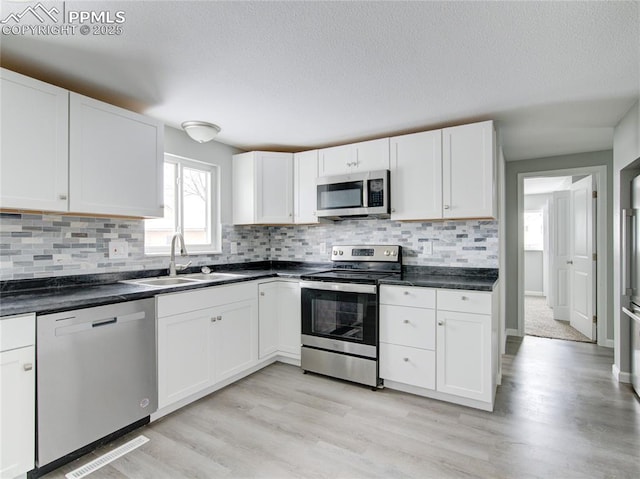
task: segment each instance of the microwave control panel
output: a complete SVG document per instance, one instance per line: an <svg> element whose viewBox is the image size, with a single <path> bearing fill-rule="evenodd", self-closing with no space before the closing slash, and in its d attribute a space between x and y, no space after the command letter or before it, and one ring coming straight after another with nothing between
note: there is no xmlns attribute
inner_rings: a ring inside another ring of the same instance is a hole
<svg viewBox="0 0 640 479"><path fill-rule="evenodd" d="M384 180L380 178L378 179L368 180L369 194L368 203L368 207L384 207Z"/></svg>

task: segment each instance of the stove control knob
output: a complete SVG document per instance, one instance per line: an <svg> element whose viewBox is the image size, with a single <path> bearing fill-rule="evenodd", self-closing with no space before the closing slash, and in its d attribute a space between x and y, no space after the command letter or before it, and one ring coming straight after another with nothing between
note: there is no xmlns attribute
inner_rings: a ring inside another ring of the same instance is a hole
<svg viewBox="0 0 640 479"><path fill-rule="evenodd" d="M391 252L389 250L385 250L384 253L385 256L390 256Z"/></svg>
<svg viewBox="0 0 640 479"><path fill-rule="evenodd" d="M391 252L391 256L395 256L397 255L397 251L393 250Z"/></svg>
<svg viewBox="0 0 640 479"><path fill-rule="evenodd" d="M339 250L339 255L343 255L343 251L341 250Z"/></svg>
<svg viewBox="0 0 640 479"><path fill-rule="evenodd" d="M337 250L333 250L332 252L332 256L333 254L334 256L338 255L338 251Z"/></svg>

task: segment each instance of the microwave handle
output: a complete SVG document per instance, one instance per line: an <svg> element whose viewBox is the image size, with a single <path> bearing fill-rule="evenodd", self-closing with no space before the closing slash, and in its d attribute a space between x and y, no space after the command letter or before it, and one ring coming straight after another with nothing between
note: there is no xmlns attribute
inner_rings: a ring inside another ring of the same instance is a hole
<svg viewBox="0 0 640 479"><path fill-rule="evenodd" d="M363 181L363 190L362 188L363 194L362 203L364 208L368 208L369 190L369 182L366 178Z"/></svg>

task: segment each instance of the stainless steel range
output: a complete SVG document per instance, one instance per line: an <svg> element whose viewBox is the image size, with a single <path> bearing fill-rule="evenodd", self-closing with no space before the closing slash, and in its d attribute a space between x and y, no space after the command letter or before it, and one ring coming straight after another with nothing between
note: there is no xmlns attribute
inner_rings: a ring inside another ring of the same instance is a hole
<svg viewBox="0 0 640 479"><path fill-rule="evenodd" d="M334 269L325 272L302 276L301 290L302 316L302 345L301 366L304 371L310 371L375 387L379 384L378 367L378 281L385 277L401 274L401 247L397 245L337 245L332 248L331 257Z"/></svg>

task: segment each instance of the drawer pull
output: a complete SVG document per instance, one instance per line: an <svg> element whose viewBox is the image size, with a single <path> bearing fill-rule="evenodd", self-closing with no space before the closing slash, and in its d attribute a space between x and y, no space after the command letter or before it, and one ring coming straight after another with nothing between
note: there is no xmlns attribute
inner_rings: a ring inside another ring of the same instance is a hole
<svg viewBox="0 0 640 479"><path fill-rule="evenodd" d="M405 361L403 362L408 362L409 360L410 359L406 357L402 359Z"/></svg>
<svg viewBox="0 0 640 479"><path fill-rule="evenodd" d="M217 318L215 317L211 317L211 322L216 322Z"/></svg>
<svg viewBox="0 0 640 479"><path fill-rule="evenodd" d="M469 299L468 297L464 296L463 297L462 295L461 300L465 301Z"/></svg>
<svg viewBox="0 0 640 479"><path fill-rule="evenodd" d="M439 327L440 326L444 325L444 321L443 320L439 320L438 323Z"/></svg>
<svg viewBox="0 0 640 479"><path fill-rule="evenodd" d="M409 324L409 320L406 319L402 322L405 324Z"/></svg>
<svg viewBox="0 0 640 479"><path fill-rule="evenodd" d="M29 371L33 369L33 364L31 363L27 363L23 365L24 371Z"/></svg>
<svg viewBox="0 0 640 479"><path fill-rule="evenodd" d="M404 291L404 295L408 295L411 293L408 291Z"/></svg>

